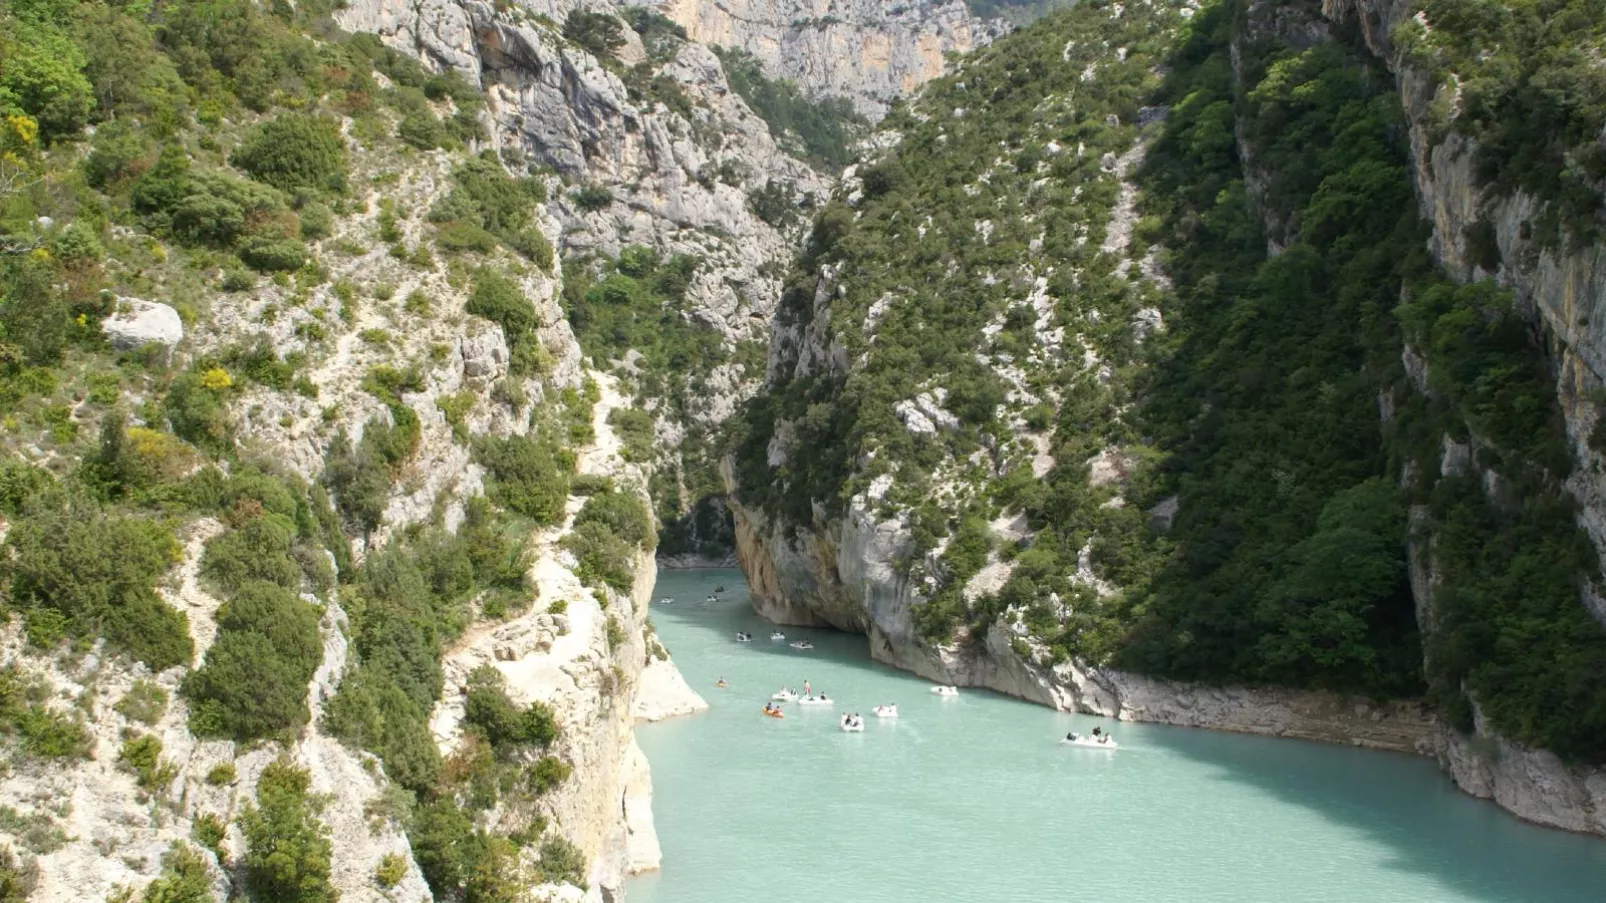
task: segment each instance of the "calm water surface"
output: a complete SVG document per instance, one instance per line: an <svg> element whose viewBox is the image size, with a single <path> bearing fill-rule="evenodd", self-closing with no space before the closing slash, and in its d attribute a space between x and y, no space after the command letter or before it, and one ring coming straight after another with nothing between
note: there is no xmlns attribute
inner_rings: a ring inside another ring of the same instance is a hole
<svg viewBox="0 0 1606 903"><path fill-rule="evenodd" d="M974 689L948 700L931 695L925 682L869 661L865 638L785 627L789 641L808 633L816 649L804 653L767 640L772 627L753 615L739 571L662 572L654 598L673 597L674 605L653 605L653 623L688 680L711 704L708 713L642 727L638 737L652 764L664 869L629 884L630 903L881 903L885 901L1134 901L1367 901L1606 902L1606 842L1528 826L1456 791L1431 762L1406 756L1162 726L1113 724L1120 751L1060 747L1057 738L1113 722L1062 714ZM833 710L787 706L784 721L762 717L762 704L782 685L800 687L805 678L868 722L864 734L842 733ZM873 704L897 702L902 717L893 723L870 716ZM751 645L733 641L738 629L756 635ZM719 584L728 588L713 604L704 600Z"/></svg>

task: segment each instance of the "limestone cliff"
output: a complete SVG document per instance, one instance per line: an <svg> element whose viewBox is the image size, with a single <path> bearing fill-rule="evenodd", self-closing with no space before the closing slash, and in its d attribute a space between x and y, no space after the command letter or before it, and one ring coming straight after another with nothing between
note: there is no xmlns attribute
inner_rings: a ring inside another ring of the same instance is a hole
<svg viewBox="0 0 1606 903"><path fill-rule="evenodd" d="M976 19L962 0L922 0L910 4L875 0L834 0L778 3L747 0L663 0L657 7L687 30L689 36L700 43L742 49L754 55L772 77L790 79L812 94L850 97L861 112L875 120L885 113L888 105L944 71L946 54L972 51L1006 30L1005 22Z"/></svg>

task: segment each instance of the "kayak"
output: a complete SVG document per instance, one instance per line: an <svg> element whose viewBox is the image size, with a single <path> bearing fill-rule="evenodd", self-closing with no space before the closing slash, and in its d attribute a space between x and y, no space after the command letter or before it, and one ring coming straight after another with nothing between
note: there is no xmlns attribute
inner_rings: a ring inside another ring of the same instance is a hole
<svg viewBox="0 0 1606 903"><path fill-rule="evenodd" d="M764 715L768 717L777 718L785 718L784 713L777 709L773 709L769 710L764 710Z"/></svg>

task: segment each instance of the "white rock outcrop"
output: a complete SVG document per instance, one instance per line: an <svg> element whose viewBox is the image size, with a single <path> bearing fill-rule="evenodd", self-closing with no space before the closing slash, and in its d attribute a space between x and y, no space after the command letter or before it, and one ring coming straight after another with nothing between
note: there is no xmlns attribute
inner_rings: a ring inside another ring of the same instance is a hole
<svg viewBox="0 0 1606 903"><path fill-rule="evenodd" d="M133 349L149 345L158 345L170 349L180 343L184 336L183 322L176 310L167 304L134 298L118 298L112 313L101 321L101 330L113 347L121 349Z"/></svg>

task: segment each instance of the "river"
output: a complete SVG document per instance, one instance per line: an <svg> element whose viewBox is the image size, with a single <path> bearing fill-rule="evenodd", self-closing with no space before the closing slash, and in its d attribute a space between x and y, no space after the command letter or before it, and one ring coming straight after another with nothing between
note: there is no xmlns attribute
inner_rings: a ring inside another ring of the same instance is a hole
<svg viewBox="0 0 1606 903"><path fill-rule="evenodd" d="M626 890L630 903L881 903L885 901L981 901L1134 903L1288 901L1599 903L1606 898L1606 841L1532 826L1458 792L1428 759L1333 746L1068 715L979 690L962 689L957 699L933 696L926 682L870 661L865 637L784 627L789 640L808 635L816 647L806 653L769 640L772 627L751 612L742 575L736 570L661 571L651 620L689 682L711 703L706 713L639 728L639 741L652 765L663 871L633 879ZM840 702L834 711L788 705L783 720L762 717L762 705L782 684L800 688L805 679ZM1062 747L1056 741L1070 730L1086 732L1098 723L1114 731L1119 751ZM837 712L862 712L868 729L858 735L839 731ZM892 701L900 707L897 721L872 718L871 706ZM738 629L755 635L750 645L734 642ZM722 584L727 590L711 604L705 598Z"/></svg>

